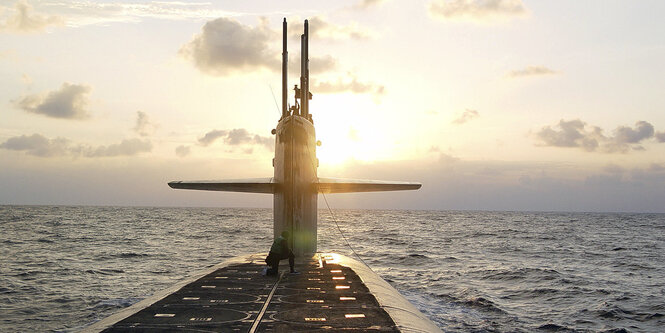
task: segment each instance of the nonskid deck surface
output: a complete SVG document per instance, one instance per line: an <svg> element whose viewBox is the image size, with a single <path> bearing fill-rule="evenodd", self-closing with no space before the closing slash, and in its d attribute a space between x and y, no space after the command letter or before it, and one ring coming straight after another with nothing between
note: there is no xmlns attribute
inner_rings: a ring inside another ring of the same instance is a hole
<svg viewBox="0 0 665 333"><path fill-rule="evenodd" d="M248 257L247 262L223 267L183 287L175 292L104 330L103 332L168 332L185 331L208 332L305 332L321 330L332 331L365 331L398 332L395 324L354 271L348 267L333 263L322 264L318 257L296 263L296 268L302 274L290 275L285 260L280 268L280 277L262 276L261 271L265 266L262 255Z"/></svg>

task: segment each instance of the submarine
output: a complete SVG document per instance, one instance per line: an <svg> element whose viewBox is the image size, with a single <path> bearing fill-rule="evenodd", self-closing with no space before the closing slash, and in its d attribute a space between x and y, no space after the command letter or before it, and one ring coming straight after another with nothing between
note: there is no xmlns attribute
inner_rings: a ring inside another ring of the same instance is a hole
<svg viewBox="0 0 665 333"><path fill-rule="evenodd" d="M180 189L273 194L273 230L275 239L284 231L290 232L289 245L296 256L295 267L301 274L290 274L284 269L276 276L264 275L266 253L250 254L233 258L201 271L178 283L85 328L81 332L308 332L314 331L347 332L443 332L388 283L371 270L363 261L335 253L319 252L317 248L317 202L318 194L408 190L418 190L421 183L318 177L316 147L321 144L316 139L314 121L308 105L313 96L310 92L308 45L309 31L308 20L304 20L304 31L301 36L300 83L294 87L294 105L288 106L288 75L287 20L283 19L282 82L282 104L281 117L272 133L275 137L274 176L266 178L190 181L174 181L167 183L171 188Z"/></svg>

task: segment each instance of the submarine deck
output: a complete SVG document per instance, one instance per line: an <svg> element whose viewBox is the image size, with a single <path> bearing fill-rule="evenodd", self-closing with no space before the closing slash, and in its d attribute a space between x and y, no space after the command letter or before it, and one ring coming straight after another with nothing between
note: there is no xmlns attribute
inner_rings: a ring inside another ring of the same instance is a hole
<svg viewBox="0 0 665 333"><path fill-rule="evenodd" d="M289 274L287 260L282 261L279 276L261 276L265 255L256 254L245 257L244 262L238 262L219 268L183 286L148 306L112 324L101 326L103 332L172 332L176 331L217 332L284 332L325 330L330 331L357 331L400 332L398 327L355 271L350 266L336 263L331 255L320 254L308 259L296 261L296 269L302 274Z"/></svg>

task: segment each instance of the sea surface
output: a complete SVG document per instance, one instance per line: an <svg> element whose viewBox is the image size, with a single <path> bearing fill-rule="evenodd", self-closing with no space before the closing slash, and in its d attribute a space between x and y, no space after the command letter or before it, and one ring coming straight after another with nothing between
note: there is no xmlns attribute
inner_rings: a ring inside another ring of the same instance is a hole
<svg viewBox="0 0 665 333"><path fill-rule="evenodd" d="M377 273L389 282L446 332L665 332L665 214L478 212L456 211L342 210L320 210L319 215L319 249L354 256L335 224L335 220L357 254ZM272 211L267 209L27 206L0 206L0 332L75 331L176 283L188 275L237 255L268 251L272 241Z"/></svg>

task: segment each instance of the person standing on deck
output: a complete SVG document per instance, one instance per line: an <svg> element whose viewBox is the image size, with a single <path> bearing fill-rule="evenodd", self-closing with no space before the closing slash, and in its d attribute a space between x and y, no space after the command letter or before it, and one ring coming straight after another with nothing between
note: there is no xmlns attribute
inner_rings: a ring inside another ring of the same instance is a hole
<svg viewBox="0 0 665 333"><path fill-rule="evenodd" d="M269 267L271 268L267 270L266 275L277 275L279 267L279 262L284 259L289 259L290 273L297 273L294 268L294 260L295 256L291 248L289 247L288 242L290 235L289 231L283 231L280 236L275 239L272 245L269 253L265 261Z"/></svg>

